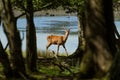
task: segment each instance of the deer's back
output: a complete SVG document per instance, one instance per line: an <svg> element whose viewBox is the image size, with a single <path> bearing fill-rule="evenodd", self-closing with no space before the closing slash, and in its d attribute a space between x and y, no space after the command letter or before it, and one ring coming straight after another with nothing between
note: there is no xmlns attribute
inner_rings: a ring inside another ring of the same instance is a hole
<svg viewBox="0 0 120 80"><path fill-rule="evenodd" d="M51 35L47 37L48 42L52 43L53 44L61 44L63 41L63 36Z"/></svg>

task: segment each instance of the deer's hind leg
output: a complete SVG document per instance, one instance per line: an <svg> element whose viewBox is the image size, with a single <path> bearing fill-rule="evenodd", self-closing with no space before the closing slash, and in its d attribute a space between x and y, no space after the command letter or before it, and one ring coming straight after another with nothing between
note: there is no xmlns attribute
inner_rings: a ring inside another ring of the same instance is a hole
<svg viewBox="0 0 120 80"><path fill-rule="evenodd" d="M65 51L68 57L68 53L66 48L65 45L62 45L65 50Z"/></svg>
<svg viewBox="0 0 120 80"><path fill-rule="evenodd" d="M47 57L48 49L51 45L51 43L48 43L46 46L46 55Z"/></svg>

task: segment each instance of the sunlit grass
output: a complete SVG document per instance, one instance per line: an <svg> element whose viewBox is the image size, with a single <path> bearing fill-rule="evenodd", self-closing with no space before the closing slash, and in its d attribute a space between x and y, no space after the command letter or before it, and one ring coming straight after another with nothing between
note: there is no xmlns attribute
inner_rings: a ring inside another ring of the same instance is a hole
<svg viewBox="0 0 120 80"><path fill-rule="evenodd" d="M38 57L46 58L47 57L54 57L56 53L54 55L52 51L46 51L48 52L41 50L43 51L38 50L37 53ZM26 51L22 51L22 54L23 58L26 58ZM59 53L59 56L67 56L66 53ZM6 52L10 58L10 53L8 49L7 48Z"/></svg>
<svg viewBox="0 0 120 80"><path fill-rule="evenodd" d="M51 51L46 51L48 52L44 51L37 51L38 58L39 57L45 58L49 57L52 58L50 57L55 57L56 53L54 51L54 53ZM67 56L67 54L65 53L59 53L59 56Z"/></svg>
<svg viewBox="0 0 120 80"><path fill-rule="evenodd" d="M39 70L41 73L51 76L58 76L59 74L59 68L55 66L48 66L44 67L46 66L41 66Z"/></svg>
<svg viewBox="0 0 120 80"><path fill-rule="evenodd" d="M66 76L72 76L70 72L67 70L65 70L61 72L60 68L57 66L52 65L48 66L42 66L37 70L45 76L49 77L53 77Z"/></svg>

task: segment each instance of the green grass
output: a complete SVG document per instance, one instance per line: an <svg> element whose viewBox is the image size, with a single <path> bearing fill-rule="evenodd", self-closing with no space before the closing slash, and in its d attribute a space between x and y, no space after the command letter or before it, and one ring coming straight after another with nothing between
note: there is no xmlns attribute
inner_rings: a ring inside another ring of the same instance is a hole
<svg viewBox="0 0 120 80"><path fill-rule="evenodd" d="M41 73L51 76L58 76L59 74L59 68L55 66L50 65L52 66L48 66L44 67L46 66L41 66L39 70Z"/></svg>
<svg viewBox="0 0 120 80"><path fill-rule="evenodd" d="M38 68L39 75L38 73L32 73L29 75L37 79L38 80L42 80L43 78L43 80L47 77L49 76L49 79L51 79L51 77L55 76L53 77L57 76L55 77L62 76L69 76L72 74L70 72L66 70L62 72L59 71L61 71L59 67L52 64L50 64L47 66L43 65L38 62L37 64ZM46 55L46 51L39 51L37 53L39 58L40 57L44 58L49 57L54 57L54 54L52 52L48 51ZM3 67L0 63L0 80L4 80L5 78L4 74L3 73ZM22 54L25 59L26 56L26 52L24 51L23 50ZM66 54L64 53L60 53L60 56L66 56ZM7 52L8 56L10 56L9 50L5 51ZM11 80L15 80L14 79L11 79ZM19 79L15 79L16 80L17 80Z"/></svg>
<svg viewBox="0 0 120 80"><path fill-rule="evenodd" d="M81 65L77 64L74 66L68 66L68 68L74 73L78 75L74 76L72 75L74 74L70 73L67 69L64 69L64 71L60 71L62 70L57 66L52 64L53 63L48 63L49 64L45 65L46 63L41 63L43 64L39 63L42 61L37 61L37 68L38 72L36 73L29 73L29 75L37 80L52 80L53 77L59 77L57 78L62 77L67 77L65 76L70 77L74 77L75 79L73 80L77 80L76 76L78 76L80 75L76 73L78 73L82 70L85 70L81 68L81 70L80 67L80 66ZM44 51L39 51L37 52L38 56L38 57L45 58L54 57L53 53L49 51L46 55L46 52ZM0 80L5 80L5 77L2 71L3 71L3 67L0 63ZM55 60L54 61L55 63L59 63L61 61L62 62L63 61L64 62L65 60L62 58L61 57L59 61ZM102 78L100 79L102 80L108 80L108 77L104 77ZM25 51L22 52L23 54L24 59L26 56L26 52ZM66 56L66 54L64 53L60 53L60 56ZM15 78L11 79L12 80L20 80L18 79L13 79ZM97 78L93 79L94 80L101 80L99 79L95 79ZM6 52L9 54L9 51ZM66 63L68 62L65 62L65 64ZM70 79L65 79L68 80Z"/></svg>
<svg viewBox="0 0 120 80"><path fill-rule="evenodd" d="M45 58L50 57L54 57L56 55L51 51L47 51L47 54L46 51L37 51L37 53L38 57L42 57ZM66 53L59 53L59 56L67 56Z"/></svg>
<svg viewBox="0 0 120 80"><path fill-rule="evenodd" d="M66 70L62 72L61 71L59 67L57 66L51 65L49 66L41 66L40 69L38 69L39 72L47 75L48 76L70 76L72 74L67 70Z"/></svg>

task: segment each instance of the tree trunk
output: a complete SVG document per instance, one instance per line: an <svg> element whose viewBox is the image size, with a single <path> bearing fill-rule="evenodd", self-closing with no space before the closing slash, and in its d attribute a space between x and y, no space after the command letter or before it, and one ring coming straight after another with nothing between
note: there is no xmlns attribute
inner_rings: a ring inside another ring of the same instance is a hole
<svg viewBox="0 0 120 80"><path fill-rule="evenodd" d="M78 57L82 56L82 54L85 49L85 45L84 34L84 29L83 31L84 28L82 27L85 27L85 19L84 21L85 17L85 13L83 12L79 13L81 14L78 13L78 47L75 52L74 52L72 56L74 57L74 56Z"/></svg>
<svg viewBox="0 0 120 80"><path fill-rule="evenodd" d="M11 69L10 64L7 53L4 51L1 41L0 42L0 62L2 63L3 67L3 71L6 77L9 78L13 76L12 71L12 67Z"/></svg>
<svg viewBox="0 0 120 80"><path fill-rule="evenodd" d="M22 56L21 47L21 41L19 31L17 29L16 25L16 21L13 14L10 2L9 0L2 0L4 8L2 12L2 21L4 29L4 31L7 37L9 45L11 57L12 66L13 70L19 74L20 71L22 73L25 74L25 68L24 61Z"/></svg>
<svg viewBox="0 0 120 80"><path fill-rule="evenodd" d="M105 19L106 24L105 22L106 25L105 25L107 29L107 38L106 36L108 44L111 51L112 56L114 57L115 56L117 51L116 46L116 41L115 32L117 34L116 30L115 29L114 19L113 12L113 5L112 7L113 3L113 0L111 0L107 1L103 0L103 4L104 10L103 8L104 12L104 17L106 20ZM107 4L107 5L106 6L106 4ZM110 16L111 16L111 17L110 18Z"/></svg>
<svg viewBox="0 0 120 80"><path fill-rule="evenodd" d="M116 55L113 62L112 66L109 73L110 80L120 80L120 64L119 66L120 62L120 50Z"/></svg>
<svg viewBox="0 0 120 80"><path fill-rule="evenodd" d="M36 32L33 20L33 7L32 0L27 0L27 6L28 12L26 13L27 23L27 29L26 33L27 31L26 37L27 35L27 45L26 43L27 47L27 67L29 71L33 72L37 70L36 67L37 54L36 41Z"/></svg>
<svg viewBox="0 0 120 80"><path fill-rule="evenodd" d="M114 25L114 29L116 34L118 38L116 42L117 48L118 48L118 52L115 54L115 51L113 55L115 55L114 61L113 61L112 65L108 74L109 74L109 79L112 80L120 80L120 36L115 26ZM111 2L112 2L112 1L111 0ZM106 1L106 3L107 3L107 2ZM111 46L112 46L112 45L111 44ZM113 49L114 49L114 48L113 47Z"/></svg>
<svg viewBox="0 0 120 80"><path fill-rule="evenodd" d="M74 58L76 61L74 62L77 62L73 64L76 64L78 61L76 60L80 60L79 61L80 64L84 53L85 47L85 43L84 34L84 30L83 30L85 26L85 12L84 11L79 13L78 11L78 46L76 50L73 54L68 57L70 57Z"/></svg>
<svg viewBox="0 0 120 80"><path fill-rule="evenodd" d="M104 76L104 75L109 69L111 65L111 62L115 52L116 52L115 41L115 36L113 28L114 23L112 11L112 6L111 1L113 0L108 1L102 0L86 0L86 26L84 28L85 32L86 48L86 52L83 54L85 54L82 60L82 62L80 66L82 73L83 71L85 75L83 76L88 77L93 77L93 75L96 76L94 75L101 77L99 76ZM109 3L106 3L107 2Z"/></svg>

